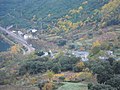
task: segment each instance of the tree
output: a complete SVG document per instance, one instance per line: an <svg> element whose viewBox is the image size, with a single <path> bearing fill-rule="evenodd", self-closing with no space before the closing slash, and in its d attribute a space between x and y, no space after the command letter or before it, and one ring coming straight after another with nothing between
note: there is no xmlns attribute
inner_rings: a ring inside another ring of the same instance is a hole
<svg viewBox="0 0 120 90"><path fill-rule="evenodd" d="M95 40L97 41L93 42L93 47L97 47L101 45L100 42L101 41Z"/></svg>
<svg viewBox="0 0 120 90"><path fill-rule="evenodd" d="M43 90L53 90L53 86L52 82L48 82L50 83L45 83L45 86L44 84Z"/></svg>
<svg viewBox="0 0 120 90"><path fill-rule="evenodd" d="M44 55L44 52L42 51L34 53L39 56L40 56Z"/></svg>
<svg viewBox="0 0 120 90"><path fill-rule="evenodd" d="M48 77L49 81L51 81L54 75L54 73L53 72L48 70L46 73L47 75L47 79Z"/></svg>
<svg viewBox="0 0 120 90"><path fill-rule="evenodd" d="M27 73L32 74L42 73L46 71L46 67L45 63L38 61L36 61L32 60L34 61L29 61L21 65L20 69L19 70L19 75L23 75Z"/></svg>
<svg viewBox="0 0 120 90"><path fill-rule="evenodd" d="M109 85L99 84L98 84L93 86L92 86L90 90L117 90Z"/></svg>
<svg viewBox="0 0 120 90"><path fill-rule="evenodd" d="M82 71L85 67L84 62L80 61L82 62L78 62L76 65L75 64L74 71L78 72Z"/></svg>
<svg viewBox="0 0 120 90"><path fill-rule="evenodd" d="M68 41L64 40L59 40L57 44L58 46L62 46L66 45L66 42Z"/></svg>
<svg viewBox="0 0 120 90"><path fill-rule="evenodd" d="M82 81L88 81L88 82L92 80L93 78L93 74L90 72L84 71L86 72L80 72L79 75L79 80Z"/></svg>
<svg viewBox="0 0 120 90"><path fill-rule="evenodd" d="M120 74L120 61L116 61L113 66L114 70L115 75L116 74Z"/></svg>
<svg viewBox="0 0 120 90"><path fill-rule="evenodd" d="M99 53L100 51L100 47L96 46L92 48L91 52L91 56L92 56Z"/></svg>
<svg viewBox="0 0 120 90"><path fill-rule="evenodd" d="M120 75L117 75L115 76L106 82L105 84L110 85L118 90L120 90Z"/></svg>
<svg viewBox="0 0 120 90"><path fill-rule="evenodd" d="M111 57L107 59L112 67L113 63L114 64L115 59Z"/></svg>
<svg viewBox="0 0 120 90"><path fill-rule="evenodd" d="M102 7L100 13L101 11L102 17L102 21L103 27L106 25L112 25L119 24L120 20L119 15L120 4L120 0L110 0L112 1L108 1L110 2L106 4Z"/></svg>
<svg viewBox="0 0 120 90"><path fill-rule="evenodd" d="M61 71L61 67L59 63L55 63L57 64L54 64L53 68L52 66L52 71L56 73L60 73Z"/></svg>
<svg viewBox="0 0 120 90"><path fill-rule="evenodd" d="M92 61L90 62L85 66L89 66L87 67L92 71L93 71L94 74L97 74L97 81L100 83L104 83L115 75L114 74L113 68L108 61Z"/></svg>
<svg viewBox="0 0 120 90"><path fill-rule="evenodd" d="M76 63L79 62L79 58L73 57L75 56L69 56L71 57L67 56L62 56L59 58L59 62L61 66L61 69L62 71L73 70L73 65L74 67Z"/></svg>
<svg viewBox="0 0 120 90"><path fill-rule="evenodd" d="M10 51L15 54L19 52L20 50L20 46L16 44L14 45L10 48Z"/></svg>

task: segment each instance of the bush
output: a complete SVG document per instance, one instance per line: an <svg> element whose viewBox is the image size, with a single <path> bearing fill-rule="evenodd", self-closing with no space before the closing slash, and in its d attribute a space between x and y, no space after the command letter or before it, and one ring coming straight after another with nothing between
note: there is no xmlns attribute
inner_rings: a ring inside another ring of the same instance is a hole
<svg viewBox="0 0 120 90"><path fill-rule="evenodd" d="M20 67L19 71L19 75L23 75L27 73L28 71L29 74L33 74L42 73L46 71L46 68L45 63L38 61L30 61L28 62L27 62Z"/></svg>
<svg viewBox="0 0 120 90"><path fill-rule="evenodd" d="M4 71L1 71L0 69L0 85L5 85L10 84L16 81L16 77L15 79L16 76L15 75L11 75L11 74Z"/></svg>
<svg viewBox="0 0 120 90"><path fill-rule="evenodd" d="M93 86L92 86L90 90L117 90L109 85L99 84L98 84Z"/></svg>
<svg viewBox="0 0 120 90"><path fill-rule="evenodd" d="M62 39L64 40L59 40L57 44L58 46L62 46L66 45L67 40L66 40Z"/></svg>
<svg viewBox="0 0 120 90"><path fill-rule="evenodd" d="M50 83L45 83L45 86L44 84L43 90L53 90L53 83L49 82Z"/></svg>
<svg viewBox="0 0 120 90"><path fill-rule="evenodd" d="M61 68L62 72L63 71L73 70L73 65L74 67L76 63L79 62L79 58L77 58L73 56L69 57L70 56L62 56L59 58L59 62L62 67Z"/></svg>
<svg viewBox="0 0 120 90"><path fill-rule="evenodd" d="M88 83L88 89L90 89L94 86L93 85L92 83Z"/></svg>
<svg viewBox="0 0 120 90"><path fill-rule="evenodd" d="M39 56L40 56L44 55L44 52L42 51L34 53Z"/></svg>
<svg viewBox="0 0 120 90"><path fill-rule="evenodd" d="M59 80L64 81L65 79L64 75L63 77L62 75L60 78L59 76Z"/></svg>
<svg viewBox="0 0 120 90"><path fill-rule="evenodd" d="M120 61L116 61L113 66L114 70L115 75L116 74L120 74Z"/></svg>
<svg viewBox="0 0 120 90"><path fill-rule="evenodd" d="M83 62L78 62L73 68L74 72L81 72L85 67L85 66Z"/></svg>
<svg viewBox="0 0 120 90"><path fill-rule="evenodd" d="M90 72L80 72L79 75L79 79L80 81L84 81L89 82L93 80L93 74Z"/></svg>
<svg viewBox="0 0 120 90"><path fill-rule="evenodd" d="M61 68L60 64L57 63L53 65L55 66L52 67L52 71L56 73L57 73L61 72Z"/></svg>
<svg viewBox="0 0 120 90"><path fill-rule="evenodd" d="M107 85L110 85L118 90L120 90L120 75L116 76L115 76L106 82Z"/></svg>
<svg viewBox="0 0 120 90"><path fill-rule="evenodd" d="M113 69L113 68L108 61L91 61L87 64L86 64L91 71L93 71L94 74L97 74L97 80L99 83L103 83L107 81L108 80L113 77L114 74Z"/></svg>

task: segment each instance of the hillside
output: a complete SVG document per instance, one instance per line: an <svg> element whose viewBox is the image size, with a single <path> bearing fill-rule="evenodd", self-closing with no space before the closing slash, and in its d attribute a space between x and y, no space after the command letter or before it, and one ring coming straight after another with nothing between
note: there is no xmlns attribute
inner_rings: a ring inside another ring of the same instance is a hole
<svg viewBox="0 0 120 90"><path fill-rule="evenodd" d="M0 0L0 40L10 43L10 47L3 51L0 51L0 90L11 87L11 88L17 88L21 90L21 88L26 89L38 88L41 90L120 90L120 0ZM0 46L6 48L4 47L8 45L5 42L4 46L0 41Z"/></svg>
<svg viewBox="0 0 120 90"><path fill-rule="evenodd" d="M78 15L71 20L73 21L77 21L79 16L82 15L80 19L79 17L79 20L83 20L87 18L89 15L93 15L94 10L99 9L105 4L108 3L109 0L76 0L10 0L12 1L4 0L0 0L0 24L4 26L12 25L17 26L20 28L24 28L33 27L37 28L38 26L40 29L41 22L50 23L53 21L55 21L56 22L58 18L60 18L66 15L71 10L73 10L79 8L81 6L83 6L84 9ZM85 16L86 13L87 16ZM84 19L83 17L84 16Z"/></svg>

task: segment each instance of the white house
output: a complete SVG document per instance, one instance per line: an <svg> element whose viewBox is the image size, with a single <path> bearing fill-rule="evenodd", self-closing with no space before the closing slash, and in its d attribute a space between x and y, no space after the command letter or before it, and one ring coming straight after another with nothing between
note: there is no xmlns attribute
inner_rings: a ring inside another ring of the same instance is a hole
<svg viewBox="0 0 120 90"><path fill-rule="evenodd" d="M72 51L73 52L71 53L77 57L81 57L82 61L88 61L88 58L87 58L89 54L89 52L83 51Z"/></svg>
<svg viewBox="0 0 120 90"><path fill-rule="evenodd" d="M34 33L38 31L36 29L32 29L33 34Z"/></svg>
<svg viewBox="0 0 120 90"><path fill-rule="evenodd" d="M30 29L29 31L33 33L36 33L38 31L35 29Z"/></svg>
<svg viewBox="0 0 120 90"><path fill-rule="evenodd" d="M18 32L19 35L23 35L23 32L19 31Z"/></svg>
<svg viewBox="0 0 120 90"><path fill-rule="evenodd" d="M26 39L32 39L34 37L30 34L26 34L24 35L24 39L28 40Z"/></svg>
<svg viewBox="0 0 120 90"><path fill-rule="evenodd" d="M16 33L16 31L12 31L12 33Z"/></svg>
<svg viewBox="0 0 120 90"><path fill-rule="evenodd" d="M108 55L112 55L113 57L113 51L107 51L107 52Z"/></svg>

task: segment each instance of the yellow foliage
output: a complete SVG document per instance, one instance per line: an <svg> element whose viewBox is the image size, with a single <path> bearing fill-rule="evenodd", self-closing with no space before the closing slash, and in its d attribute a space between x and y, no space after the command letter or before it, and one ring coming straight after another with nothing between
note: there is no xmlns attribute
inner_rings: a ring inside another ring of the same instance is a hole
<svg viewBox="0 0 120 90"><path fill-rule="evenodd" d="M80 41L84 40L84 38L80 38Z"/></svg>
<svg viewBox="0 0 120 90"><path fill-rule="evenodd" d="M46 83L43 88L42 90L53 90L53 85L50 81L49 83Z"/></svg>
<svg viewBox="0 0 120 90"><path fill-rule="evenodd" d="M69 13L74 14L78 13L78 10L72 9L74 10L70 10Z"/></svg>
<svg viewBox="0 0 120 90"><path fill-rule="evenodd" d="M78 27L78 23L73 23L72 28L72 30L74 30Z"/></svg>
<svg viewBox="0 0 120 90"><path fill-rule="evenodd" d="M79 68L81 68L85 67L84 63L82 61L78 63L75 65Z"/></svg>
<svg viewBox="0 0 120 90"><path fill-rule="evenodd" d="M31 84L35 84L37 81L37 79L35 78L31 78L30 81Z"/></svg>
<svg viewBox="0 0 120 90"><path fill-rule="evenodd" d="M93 74L90 72L80 72L79 75L80 79L84 79L88 81L92 79L93 78Z"/></svg>
<svg viewBox="0 0 120 90"><path fill-rule="evenodd" d="M120 7L120 0L113 0L111 1L107 4L102 7L101 12L107 13L110 14L107 12L110 12L117 8L119 5Z"/></svg>
<svg viewBox="0 0 120 90"><path fill-rule="evenodd" d="M83 10L83 7L81 6L77 9L73 9L68 12L71 14L75 14L80 13L81 10Z"/></svg>
<svg viewBox="0 0 120 90"><path fill-rule="evenodd" d="M65 81L70 81L70 79L69 78L65 78Z"/></svg>
<svg viewBox="0 0 120 90"><path fill-rule="evenodd" d="M83 10L83 7L81 5L78 10Z"/></svg>
<svg viewBox="0 0 120 90"><path fill-rule="evenodd" d="M51 81L54 75L55 74L51 71L47 71L46 75L47 73L47 78Z"/></svg>
<svg viewBox="0 0 120 90"><path fill-rule="evenodd" d="M59 77L64 76L64 74L55 74L54 77Z"/></svg>
<svg viewBox="0 0 120 90"><path fill-rule="evenodd" d="M110 3L105 4L101 9L100 13L102 14L102 22L106 22L110 20L112 19L110 18L119 20L120 19L119 16L120 2L120 0L112 0L110 1L108 2ZM103 28L104 23L102 26Z"/></svg>
<svg viewBox="0 0 120 90"><path fill-rule="evenodd" d="M100 46L101 45L99 41L97 39L94 43L93 41L93 47Z"/></svg>
<svg viewBox="0 0 120 90"><path fill-rule="evenodd" d="M10 51L15 54L19 52L20 50L20 46L16 44L10 48Z"/></svg>

